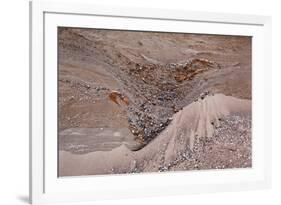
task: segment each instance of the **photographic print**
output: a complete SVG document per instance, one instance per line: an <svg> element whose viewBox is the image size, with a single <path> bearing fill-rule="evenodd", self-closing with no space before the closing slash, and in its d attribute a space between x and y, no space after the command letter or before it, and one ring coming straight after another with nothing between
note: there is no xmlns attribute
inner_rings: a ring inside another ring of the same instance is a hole
<svg viewBox="0 0 281 205"><path fill-rule="evenodd" d="M135 31L58 27L58 173L58 177L71 176L121 174L218 169L248 168L252 167L252 136L251 132L252 116L251 106L252 92L252 61L252 36L241 36Z"/></svg>

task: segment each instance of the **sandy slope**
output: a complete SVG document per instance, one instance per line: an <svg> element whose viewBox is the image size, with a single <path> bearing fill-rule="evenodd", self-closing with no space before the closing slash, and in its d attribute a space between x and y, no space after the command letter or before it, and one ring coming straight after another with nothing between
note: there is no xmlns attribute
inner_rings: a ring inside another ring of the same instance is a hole
<svg viewBox="0 0 281 205"><path fill-rule="evenodd" d="M132 139L138 142L139 146L131 145L136 149L142 148L161 133L170 123L169 119L177 112L197 99L201 93L208 91L245 99L251 99L251 37L239 36L203 35L173 33L145 32L67 28L59 28L58 40L59 62L59 133L67 129L79 128L108 129L117 130L126 128L130 138L130 144ZM117 91L128 100L128 104L120 106L108 99L113 91ZM92 146L87 146L93 148L87 152L102 151L103 147L96 149ZM59 143L63 142L70 143L62 139ZM60 144L60 148L67 147ZM65 151L69 149L60 149Z"/></svg>
<svg viewBox="0 0 281 205"><path fill-rule="evenodd" d="M122 145L110 151L99 151L81 155L77 155L64 151L60 151L59 158L59 176L66 176L102 174L117 173L125 173L149 171L165 171L169 169L174 170L192 169L188 167L193 157L185 157L187 155L196 153L196 149L199 149L195 145L201 141L206 142L216 133L220 136L218 130L224 119L233 116L239 116L239 120L235 119L235 123L228 121L233 124L237 123L238 127L233 130L238 133L239 129L242 130L247 140L250 135L249 128L244 129L245 116L251 116L251 100L243 100L233 97L220 94L206 96L204 99L199 99L185 107L174 115L171 122L167 128L163 131L157 137L141 150L133 152L124 145ZM250 166L250 156L251 150L250 141L242 139L243 143L249 143L244 150L242 145L238 148L245 153L246 160L245 166ZM229 155L227 160L236 160L236 155ZM229 148L227 153L234 153L236 148ZM232 141L239 140L240 135L236 136L232 134L237 139L231 139L231 143L235 145ZM215 149L223 149L219 147L215 144L211 146ZM236 164L231 167L244 167L240 164ZM244 163L239 154L239 158L238 163ZM212 164L216 167L216 161ZM202 164L203 168L208 166Z"/></svg>

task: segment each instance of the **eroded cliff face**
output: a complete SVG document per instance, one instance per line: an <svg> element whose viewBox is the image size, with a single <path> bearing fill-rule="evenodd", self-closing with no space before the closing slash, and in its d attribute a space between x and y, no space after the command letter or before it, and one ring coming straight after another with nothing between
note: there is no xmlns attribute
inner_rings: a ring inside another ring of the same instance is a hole
<svg viewBox="0 0 281 205"><path fill-rule="evenodd" d="M184 129L189 130L186 134L184 143L191 151L199 143L199 149L203 149L198 136L205 136L203 142L208 144L207 140L217 132L214 127L218 122L218 116L210 125L209 120L214 117L212 113L225 116L223 105L220 111L211 111L218 105L211 105L213 101L202 101L207 97L219 93L237 98L251 100L251 37L231 36L183 34L104 30L65 28L59 28L59 69L59 150L66 155L85 158L94 152L112 152L116 149L126 151L128 159L137 152L145 150L169 128L171 124L179 124L186 119L175 119L182 111L196 102L196 113ZM151 171L159 169L146 164L144 159L143 163L137 163L135 170ZM169 164L157 163L157 166L162 166L161 170L173 169ZM127 163L113 158L104 163ZM171 145L167 145L166 150L177 150ZM171 134L171 141L179 138ZM189 170L192 165L181 165ZM132 158L130 162L135 163L136 159ZM116 173L122 172L114 169ZM167 160L167 155L162 160ZM99 169L99 174L104 174ZM91 166L86 164L82 166ZM130 167L134 166L129 163ZM129 169L125 169L127 173Z"/></svg>
<svg viewBox="0 0 281 205"><path fill-rule="evenodd" d="M77 155L62 151L60 153L60 176L99 174L125 173L180 170L218 168L228 168L247 167L251 166L251 100L243 100L233 97L220 94L211 95L192 103L173 115L171 122L157 137L141 150L137 151L131 151L126 145L121 145L109 151L98 151L83 155Z"/></svg>
<svg viewBox="0 0 281 205"><path fill-rule="evenodd" d="M131 131L132 135L139 143L139 149L145 145L154 138L168 125L173 114L192 102L205 92L221 93L245 99L251 99L251 39L247 37L181 34L143 32L131 32L103 30L59 28L59 130L76 127L99 127L104 128L108 127L117 128L127 127ZM119 96L112 102L112 95L115 91Z"/></svg>

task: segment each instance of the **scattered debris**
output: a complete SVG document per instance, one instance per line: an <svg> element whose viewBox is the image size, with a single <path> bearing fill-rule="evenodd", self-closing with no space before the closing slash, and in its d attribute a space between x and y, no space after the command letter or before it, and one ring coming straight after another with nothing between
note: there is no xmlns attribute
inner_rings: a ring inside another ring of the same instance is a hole
<svg viewBox="0 0 281 205"><path fill-rule="evenodd" d="M210 91L204 91L204 92L200 94L200 99L203 100L206 96L210 95Z"/></svg>

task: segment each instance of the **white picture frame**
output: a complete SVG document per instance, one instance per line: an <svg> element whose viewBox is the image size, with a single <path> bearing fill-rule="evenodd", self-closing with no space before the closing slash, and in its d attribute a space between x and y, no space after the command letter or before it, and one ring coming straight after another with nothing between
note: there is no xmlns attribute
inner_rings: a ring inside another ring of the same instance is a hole
<svg viewBox="0 0 281 205"><path fill-rule="evenodd" d="M264 16L195 12L180 10L168 10L145 8L131 8L100 6L88 4L39 1L30 2L30 134L30 203L35 204L40 204L52 202L67 202L137 197L171 195L225 191L233 191L266 188L271 187L271 18ZM56 114L57 104L57 86L54 82L57 78L57 33L55 29L59 26L119 29L130 30L162 31L217 34L242 35L248 35L253 36L252 56L253 84L252 88L253 96L253 165L252 169L192 171L175 173L155 173L135 175L102 176L62 178L57 178L57 129L52 122L57 121Z"/></svg>

